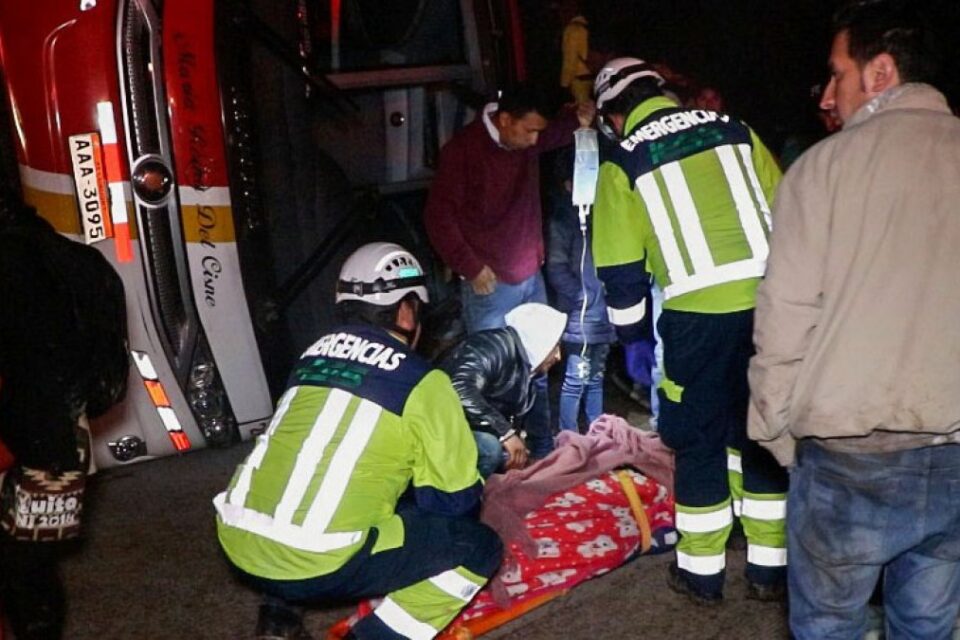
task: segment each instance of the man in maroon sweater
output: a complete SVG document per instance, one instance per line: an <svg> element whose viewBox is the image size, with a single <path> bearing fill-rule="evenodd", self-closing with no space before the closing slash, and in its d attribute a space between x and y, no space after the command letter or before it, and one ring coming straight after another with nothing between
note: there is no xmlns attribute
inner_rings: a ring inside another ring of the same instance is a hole
<svg viewBox="0 0 960 640"><path fill-rule="evenodd" d="M444 146L423 217L431 243L443 261L464 279L460 287L467 333L505 326L504 315L516 306L529 302L546 303L545 287L540 268L544 260L539 172L539 154L572 143L572 132L579 126L590 126L596 110L592 102L584 103L549 123L541 92L522 84L504 92L498 103L487 104L477 119L462 129ZM531 458L544 457L553 447L545 376L540 376L536 403L525 421Z"/></svg>

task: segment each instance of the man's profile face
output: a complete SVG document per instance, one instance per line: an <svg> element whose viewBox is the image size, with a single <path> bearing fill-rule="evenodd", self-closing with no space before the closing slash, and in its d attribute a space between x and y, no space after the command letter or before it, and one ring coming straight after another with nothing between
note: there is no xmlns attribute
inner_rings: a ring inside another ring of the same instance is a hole
<svg viewBox="0 0 960 640"><path fill-rule="evenodd" d="M865 91L862 76L861 67L849 54L849 37L847 31L842 31L835 37L832 45L829 62L831 75L820 103L820 108L833 114L842 122L846 122L859 108L869 100L871 96Z"/></svg>
<svg viewBox="0 0 960 640"><path fill-rule="evenodd" d="M500 137L500 143L509 150L522 150L533 146L537 143L539 135L547 126L547 120L537 112L531 111L520 117L515 117L508 113L504 112L497 113L496 122Z"/></svg>

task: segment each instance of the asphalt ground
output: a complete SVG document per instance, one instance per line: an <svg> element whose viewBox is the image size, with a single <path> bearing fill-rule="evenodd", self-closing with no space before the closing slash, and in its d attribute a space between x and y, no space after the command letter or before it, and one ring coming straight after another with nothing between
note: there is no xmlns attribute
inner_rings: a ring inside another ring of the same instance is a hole
<svg viewBox="0 0 960 640"><path fill-rule="evenodd" d="M83 640L208 638L212 639L252 638L259 597L235 580L220 552L215 533L212 497L226 486L235 467L251 449L251 442L223 450L205 450L100 472L91 483L85 542L62 564L69 601L66 639ZM582 584L571 592L484 636L490 638L597 640L619 638L667 639L788 638L784 606L745 600L743 550L728 552L728 581L723 605L703 609L665 587L670 554L639 558L612 572ZM612 385L608 384L607 408L638 425L647 424L647 412ZM305 617L308 630L320 640L333 622L353 611L352 607L310 609Z"/></svg>

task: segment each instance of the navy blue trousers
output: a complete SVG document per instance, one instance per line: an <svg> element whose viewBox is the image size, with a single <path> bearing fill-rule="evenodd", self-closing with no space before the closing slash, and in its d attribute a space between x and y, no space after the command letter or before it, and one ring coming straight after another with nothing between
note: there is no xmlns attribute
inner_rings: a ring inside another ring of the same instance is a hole
<svg viewBox="0 0 960 640"><path fill-rule="evenodd" d="M728 500L731 494L727 462L727 447L741 452L743 491L756 495L785 494L788 484L787 473L767 451L746 436L746 422L749 394L747 368L754 351L752 340L753 310L722 314L709 314L664 310L657 325L664 346L664 373L669 382L683 389L678 401L676 393L670 394L661 386L659 391L660 407L658 430L665 444L675 451L675 488L677 504L690 508L710 507ZM747 563L747 577L756 583L769 584L784 579L784 570ZM689 579L696 582L706 591L722 590L724 576L722 571L715 576L689 575Z"/></svg>

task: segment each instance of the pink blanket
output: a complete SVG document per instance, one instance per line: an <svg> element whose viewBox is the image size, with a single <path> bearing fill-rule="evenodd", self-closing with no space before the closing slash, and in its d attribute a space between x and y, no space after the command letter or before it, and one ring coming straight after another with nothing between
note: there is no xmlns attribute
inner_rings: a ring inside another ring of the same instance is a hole
<svg viewBox="0 0 960 640"><path fill-rule="evenodd" d="M664 485L673 493L673 453L661 441L657 434L632 427L623 418L606 414L594 421L586 435L564 431L557 437L557 448L547 457L524 469L491 476L486 485L481 520L496 530L503 540L518 543L527 555L536 556L537 548L524 525L524 517L529 511L542 505L551 494L585 482L619 466L630 465Z"/></svg>

